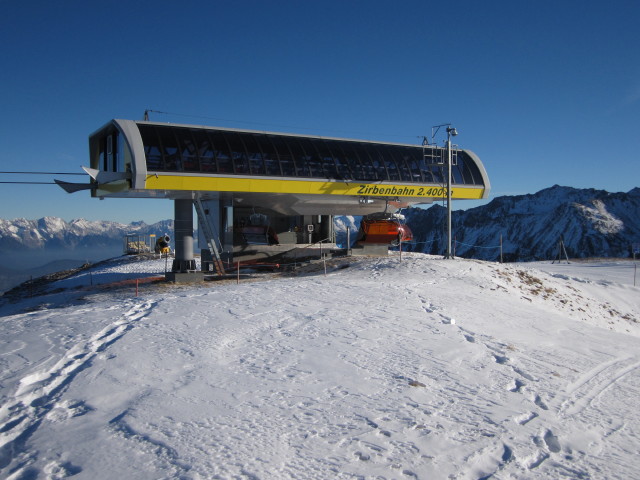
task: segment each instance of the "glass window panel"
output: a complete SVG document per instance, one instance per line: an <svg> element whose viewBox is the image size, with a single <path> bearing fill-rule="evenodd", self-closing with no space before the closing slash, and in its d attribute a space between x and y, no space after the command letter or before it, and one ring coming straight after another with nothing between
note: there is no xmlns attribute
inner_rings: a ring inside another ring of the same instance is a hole
<svg viewBox="0 0 640 480"><path fill-rule="evenodd" d="M145 145L144 149L146 158L147 169L151 171L160 171L164 170L162 160L162 156L159 147L156 145Z"/></svg>
<svg viewBox="0 0 640 480"><path fill-rule="evenodd" d="M431 169L431 167L425 166L424 165L421 169L422 177L424 182L427 183L436 183L435 177Z"/></svg>
<svg viewBox="0 0 640 480"><path fill-rule="evenodd" d="M243 134L242 139L247 149L250 171L252 175L265 175L265 166L263 156L257 140L256 136L252 134Z"/></svg>
<svg viewBox="0 0 640 480"><path fill-rule="evenodd" d="M422 149L403 148L399 153L402 160L407 169L407 173L411 181L418 182L423 182L422 172L423 156Z"/></svg>
<svg viewBox="0 0 640 480"><path fill-rule="evenodd" d="M440 184L444 184L446 181L446 167L442 165L435 165L437 166L432 166L431 169L433 173L434 182Z"/></svg>
<svg viewBox="0 0 640 480"><path fill-rule="evenodd" d="M310 155L307 154L302 142L305 139L294 137L290 137L286 140L294 160L296 172L296 176L303 177L310 177L309 165ZM311 148L310 144L308 148Z"/></svg>
<svg viewBox="0 0 640 480"><path fill-rule="evenodd" d="M467 184L478 185L483 185L483 181L478 167L474 161L463 151L460 151L458 157L458 162L462 164L463 168L464 179Z"/></svg>
<svg viewBox="0 0 640 480"><path fill-rule="evenodd" d="M212 131L208 135L213 144L218 173L234 173L234 168L228 144L225 137L225 133Z"/></svg>
<svg viewBox="0 0 640 480"><path fill-rule="evenodd" d="M452 166L452 184L462 184L466 183L464 182L460 164Z"/></svg>
<svg viewBox="0 0 640 480"><path fill-rule="evenodd" d="M98 143L99 145L99 152L98 169L106 170L106 163L105 148L105 144L103 140L103 138L102 137Z"/></svg>
<svg viewBox="0 0 640 480"><path fill-rule="evenodd" d="M397 161L392 149L385 145L381 145L375 147L381 157L382 158L387 171L388 179L391 181L396 181L400 180L400 172Z"/></svg>
<svg viewBox="0 0 640 480"><path fill-rule="evenodd" d="M120 172L124 172L124 140L119 134L114 132L115 152L114 166L113 164L114 171Z"/></svg>
<svg viewBox="0 0 640 480"><path fill-rule="evenodd" d="M229 146L231 159L233 164L235 174L250 174L249 165L249 160L243 143L240 138L239 134L235 132L224 132L224 136L227 141Z"/></svg>
<svg viewBox="0 0 640 480"><path fill-rule="evenodd" d="M164 170L167 171L177 171L182 169L179 153L179 149L177 141L172 128L157 128L162 155L163 156Z"/></svg>
<svg viewBox="0 0 640 480"><path fill-rule="evenodd" d="M335 161L334 162L333 153L330 146L332 142L323 140L324 139L317 139L315 143L322 166L323 176L327 178L333 179L337 178L338 174Z"/></svg>
<svg viewBox="0 0 640 480"><path fill-rule="evenodd" d="M193 172L200 171L199 161L198 160L197 149L193 139L192 133L190 129L175 129L176 135L180 149L180 156L184 171Z"/></svg>
<svg viewBox="0 0 640 480"><path fill-rule="evenodd" d="M431 170L430 165L433 161L433 149L429 148L423 146L421 157L419 161L419 166L424 183L434 183L433 174Z"/></svg>
<svg viewBox="0 0 640 480"><path fill-rule="evenodd" d="M452 182L459 184L471 184L470 179L470 175L464 161L461 157L462 157L461 151L456 151L456 161L452 169Z"/></svg>
<svg viewBox="0 0 640 480"><path fill-rule="evenodd" d="M307 172L307 176L318 178L323 178L324 174L321 161L314 144L311 139L305 138L300 138L299 141L305 153L304 157L300 158L304 163L304 168Z"/></svg>
<svg viewBox="0 0 640 480"><path fill-rule="evenodd" d="M115 152L114 143L114 136L111 132L106 138L106 145L107 159L105 171L112 171L113 169Z"/></svg>
<svg viewBox="0 0 640 480"><path fill-rule="evenodd" d="M388 180L388 177L383 156L382 156L380 151L376 147L378 146L368 145L366 147L367 151L370 155L372 163L373 171L376 176L375 178L379 180Z"/></svg>
<svg viewBox="0 0 640 480"><path fill-rule="evenodd" d="M371 153L371 149L368 144L359 144L358 148L358 152L359 158L361 162L363 173L362 180L367 181L378 180L378 172L374 167Z"/></svg>
<svg viewBox="0 0 640 480"><path fill-rule="evenodd" d="M463 162L460 158L461 157L460 153L462 152L456 150L452 152L452 161L451 180L452 184L464 184L463 171L464 167Z"/></svg>
<svg viewBox="0 0 640 480"><path fill-rule="evenodd" d="M281 171L283 176L296 176L296 171L295 166L294 157L287 143L283 137L271 135L268 138L274 149L279 160Z"/></svg>
<svg viewBox="0 0 640 480"><path fill-rule="evenodd" d="M341 145L336 142L333 151L335 163L337 171L337 178L343 180L353 180L354 176L350 168L349 162L346 155L343 150Z"/></svg>
<svg viewBox="0 0 640 480"><path fill-rule="evenodd" d="M192 134L195 146L200 165L199 171L213 173L217 172L215 157L215 152L213 144L209 138L206 131L202 130L197 130L193 129Z"/></svg>
<svg viewBox="0 0 640 480"><path fill-rule="evenodd" d="M154 126L146 125L138 125L144 147L147 166L148 171L161 171L165 168L163 167L162 154L160 148L157 134Z"/></svg>
<svg viewBox="0 0 640 480"><path fill-rule="evenodd" d="M359 144L352 142L347 142L342 144L342 151L344 155L343 159L347 164L352 175L352 180L363 180L366 178L360 157L358 153L360 149ZM368 160L368 156L364 157Z"/></svg>
<svg viewBox="0 0 640 480"><path fill-rule="evenodd" d="M282 175L279 162L278 153L274 147L269 135L256 135L256 139L259 147L262 153L266 174L272 176L280 176Z"/></svg>
<svg viewBox="0 0 640 480"><path fill-rule="evenodd" d="M423 148L423 162L421 167L422 173L426 182L429 183L444 184L446 181L446 166L443 162L446 158L446 149L439 147L430 146L432 147Z"/></svg>
<svg viewBox="0 0 640 480"><path fill-rule="evenodd" d="M264 161L262 157L262 153L258 151L258 152L250 149L248 155L250 171L252 175L265 175L265 166Z"/></svg>

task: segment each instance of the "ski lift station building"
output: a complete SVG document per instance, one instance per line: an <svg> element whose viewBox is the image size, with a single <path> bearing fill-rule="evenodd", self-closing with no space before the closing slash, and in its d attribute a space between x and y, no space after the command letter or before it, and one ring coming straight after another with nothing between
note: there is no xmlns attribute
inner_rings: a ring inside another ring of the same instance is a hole
<svg viewBox="0 0 640 480"><path fill-rule="evenodd" d="M208 244L225 260L240 256L250 242L241 233L261 219L277 237L282 248L333 239L333 215L364 215L417 204L425 204L446 198L447 148L431 145L412 145L189 125L116 119L109 122L89 136L90 167L85 169L91 177L89 184L73 184L57 181L67 192L89 189L93 198L161 198L174 200L176 257L173 267L174 272L190 271L193 267L193 210L195 205L202 232L209 232ZM452 147L451 193L453 199L488 199L490 184L484 165L473 152Z"/></svg>

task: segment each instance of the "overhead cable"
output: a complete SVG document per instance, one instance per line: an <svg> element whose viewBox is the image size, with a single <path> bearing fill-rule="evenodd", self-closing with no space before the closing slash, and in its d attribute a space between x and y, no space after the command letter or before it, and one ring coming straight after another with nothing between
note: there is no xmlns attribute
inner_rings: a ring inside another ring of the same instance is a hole
<svg viewBox="0 0 640 480"><path fill-rule="evenodd" d="M17 171L0 171L0 174L26 174L49 175L86 175L86 173L70 172L37 172Z"/></svg>
<svg viewBox="0 0 640 480"><path fill-rule="evenodd" d="M0 181L0 184L49 184L54 185L57 183L53 182L38 182L18 181Z"/></svg>

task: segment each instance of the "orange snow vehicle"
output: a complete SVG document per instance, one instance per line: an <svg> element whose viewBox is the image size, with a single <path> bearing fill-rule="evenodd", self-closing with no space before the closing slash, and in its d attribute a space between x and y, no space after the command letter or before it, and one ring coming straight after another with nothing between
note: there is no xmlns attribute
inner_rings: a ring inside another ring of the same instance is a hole
<svg viewBox="0 0 640 480"><path fill-rule="evenodd" d="M408 242L413 240L413 235L410 228L404 222L405 218L403 215L394 213L375 213L363 217L361 221L360 228L357 239L357 243L364 244L386 244L397 245L401 242Z"/></svg>

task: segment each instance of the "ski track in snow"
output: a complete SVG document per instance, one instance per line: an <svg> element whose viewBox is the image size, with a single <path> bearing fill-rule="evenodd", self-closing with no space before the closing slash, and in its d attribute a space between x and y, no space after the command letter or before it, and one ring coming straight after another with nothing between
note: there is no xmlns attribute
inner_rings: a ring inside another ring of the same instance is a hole
<svg viewBox="0 0 640 480"><path fill-rule="evenodd" d="M629 358L617 358L599 365L595 368L587 373L577 382L568 388L569 398L561 404L560 413L563 415L570 416L578 414L586 408L592 405L595 399L600 396L607 390L623 379L627 375L631 373L635 373L640 367L639 357L631 357Z"/></svg>
<svg viewBox="0 0 640 480"><path fill-rule="evenodd" d="M147 301L134 304L115 321L87 340L79 342L71 348L50 368L32 373L21 378L17 389L12 398L0 407L0 468L4 468L11 462L12 458L47 415L71 417L82 415L90 409L81 402L60 401L61 394L79 372L89 366L95 355L103 351L120 338L140 320L149 314L155 304ZM6 353L14 353L20 348L16 346L16 350Z"/></svg>
<svg viewBox="0 0 640 480"><path fill-rule="evenodd" d="M505 351L511 346L496 343L492 338L458 327L458 330L467 342L484 347L495 363L511 370L513 380L508 392L526 394L531 408L514 416L512 420L523 427L531 423L544 423L545 418L551 417L551 423L557 423L556 418L574 415L589 407L594 408L593 401L629 374L638 374L638 357L618 358L598 365L577 382L568 386L561 405L552 411L544 398L536 392L535 383L539 381L532 372L515 364ZM535 427L540 431L531 437L534 448L517 458L514 449L505 443L502 449L494 445L478 451L465 458L465 462L472 460L477 461L484 458L485 472L492 472L477 478L488 478L500 473L508 463L520 464L519 475L526 475L526 471L532 472L540 467L545 461L562 452L562 447L558 437L552 430L541 427ZM579 478L591 478L588 471L555 465L555 470L562 476L569 476ZM430 314L442 309L423 297L422 301L425 312ZM438 313L442 323L452 325L456 323L452 317L444 313ZM608 417L607 412L601 409L595 416L595 423L603 423L600 419ZM624 424L608 431L607 436L623 428ZM571 459L572 450L569 446L565 459Z"/></svg>
<svg viewBox="0 0 640 480"><path fill-rule="evenodd" d="M619 351L587 336L572 317L588 323L604 317L602 302L578 312L580 294L560 285L571 278L556 278L511 267L468 261L430 263L409 255L404 264L392 259L366 260L360 266L327 276L277 280L268 284L240 284L211 289L184 289L132 306L114 322L86 341L74 344L53 367L26 370L13 397L0 410L0 438L3 444L1 469L10 464L15 477L40 469L49 478L62 478L84 471L96 478L299 478L452 478L459 479L518 478L632 478L636 464L629 460L640 450L636 434L640 419L635 411L619 417L640 391L640 359L628 345ZM98 427L102 443L91 443L124 461L108 463L105 472L101 458L73 456L60 445L58 456L41 456L26 446L45 419L53 433L80 416ZM71 381L103 350L118 340L144 316L146 321L119 342L110 367L91 369L91 390ZM105 405L92 398L92 390L125 392ZM16 356L26 346L16 339L9 352ZM127 360L146 366L137 377ZM565 336L580 339L564 345L559 339ZM558 295L543 296L550 285ZM528 327L525 338L517 331Z"/></svg>

